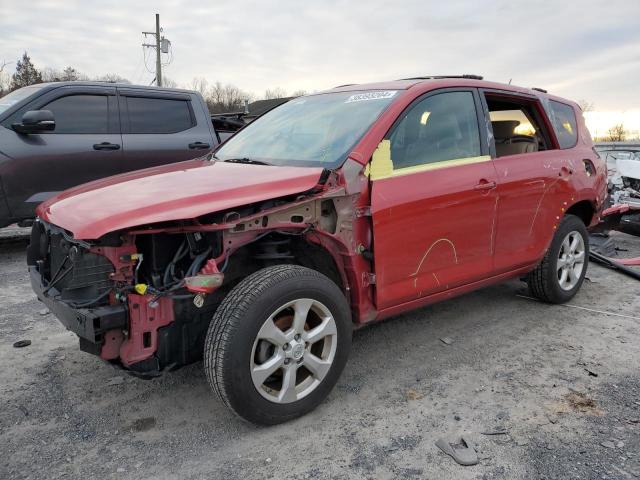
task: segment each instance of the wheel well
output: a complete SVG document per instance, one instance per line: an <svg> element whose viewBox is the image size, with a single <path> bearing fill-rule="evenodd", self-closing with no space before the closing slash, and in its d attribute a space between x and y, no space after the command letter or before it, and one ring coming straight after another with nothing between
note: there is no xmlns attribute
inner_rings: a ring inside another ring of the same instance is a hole
<svg viewBox="0 0 640 480"><path fill-rule="evenodd" d="M566 214L571 214L576 216L582 220L585 226L589 226L593 218L594 213L594 209L590 201L585 200L577 203L571 206L566 212Z"/></svg>
<svg viewBox="0 0 640 480"><path fill-rule="evenodd" d="M301 236L280 234L275 232L257 241L242 247L231 255L229 267L225 272L225 283L231 288L247 276L263 268L281 264L293 264L303 266L317 271L323 274L333 281L344 292L344 287L340 273L331 254L326 249L306 241Z"/></svg>

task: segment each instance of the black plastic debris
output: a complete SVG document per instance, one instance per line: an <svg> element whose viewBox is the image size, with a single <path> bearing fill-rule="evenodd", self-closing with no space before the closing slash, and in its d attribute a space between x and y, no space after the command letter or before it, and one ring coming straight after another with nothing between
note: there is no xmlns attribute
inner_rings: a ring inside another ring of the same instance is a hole
<svg viewBox="0 0 640 480"><path fill-rule="evenodd" d="M13 342L13 347L16 348L22 348L31 345L31 340L20 340L14 343Z"/></svg>
<svg viewBox="0 0 640 480"><path fill-rule="evenodd" d="M621 264L605 256L599 254L592 250L589 254L590 259L595 262L599 264L612 269L617 270L622 273L635 279L640 280L640 271L634 270L634 269Z"/></svg>

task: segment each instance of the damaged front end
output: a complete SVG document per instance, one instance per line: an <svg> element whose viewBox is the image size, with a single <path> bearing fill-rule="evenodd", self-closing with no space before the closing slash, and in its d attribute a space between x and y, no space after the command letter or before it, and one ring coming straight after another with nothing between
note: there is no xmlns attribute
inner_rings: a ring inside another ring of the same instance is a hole
<svg viewBox="0 0 640 480"><path fill-rule="evenodd" d="M34 225L27 255L32 286L38 297L67 328L78 335L81 349L141 374L154 375L166 369L190 363L200 358L196 353L203 343L212 310L204 299L204 295L213 293L222 282L222 273L218 272L212 259L206 259L214 253L217 234L150 235L137 237L129 234L109 235L95 242L76 241L62 229L39 220Z"/></svg>
<svg viewBox="0 0 640 480"><path fill-rule="evenodd" d="M375 314L371 291L359 272L372 270L366 254L371 247L369 219L360 214L361 186L357 179L345 186L334 173L310 192L209 214L190 220L166 222L109 233L97 240L77 240L68 232L43 220L36 221L28 251L28 261L32 286L38 297L60 320L67 328L79 336L81 349L140 375L151 376L201 359L209 324L217 307L232 288L253 272L275 264L297 264L320 271L336 283L351 302L356 321L372 319Z"/></svg>

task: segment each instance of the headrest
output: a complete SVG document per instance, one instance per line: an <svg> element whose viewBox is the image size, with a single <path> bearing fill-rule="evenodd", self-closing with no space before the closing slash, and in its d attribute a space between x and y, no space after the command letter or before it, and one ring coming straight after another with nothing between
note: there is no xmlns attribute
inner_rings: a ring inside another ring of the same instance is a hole
<svg viewBox="0 0 640 480"><path fill-rule="evenodd" d="M506 120L504 121L491 121L492 125L494 137L500 139L509 138L514 135L514 129L521 123L516 120Z"/></svg>

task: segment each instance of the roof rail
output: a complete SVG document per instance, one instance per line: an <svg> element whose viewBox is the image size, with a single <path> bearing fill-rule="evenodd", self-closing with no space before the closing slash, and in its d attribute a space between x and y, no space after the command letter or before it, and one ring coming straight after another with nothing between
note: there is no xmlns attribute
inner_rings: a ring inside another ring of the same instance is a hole
<svg viewBox="0 0 640 480"><path fill-rule="evenodd" d="M538 91L544 93L548 93L546 89L539 88L537 87L533 87L532 90Z"/></svg>
<svg viewBox="0 0 640 480"><path fill-rule="evenodd" d="M444 75L428 76L424 76L399 79L401 80L417 80L438 79L457 78L468 79L479 80L483 80L483 76L472 74L465 74L461 75Z"/></svg>
<svg viewBox="0 0 640 480"><path fill-rule="evenodd" d="M333 88L338 88L350 86L357 85L356 83L349 83L351 84L347 84L339 85Z"/></svg>

